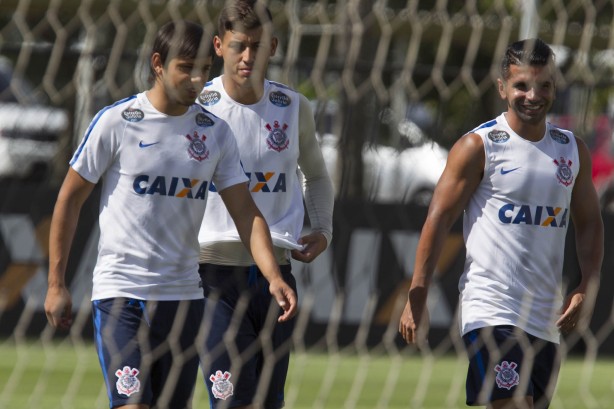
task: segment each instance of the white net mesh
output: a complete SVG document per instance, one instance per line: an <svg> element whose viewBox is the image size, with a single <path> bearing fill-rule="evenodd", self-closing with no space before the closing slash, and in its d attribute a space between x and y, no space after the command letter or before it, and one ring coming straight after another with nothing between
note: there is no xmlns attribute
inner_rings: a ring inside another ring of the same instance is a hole
<svg viewBox="0 0 614 409"><path fill-rule="evenodd" d="M294 264L302 305L291 347L294 351L286 391L287 408L447 408L463 406L466 358L455 320L458 281L464 253L461 233L456 227L448 238L429 299L432 327L430 349L420 351L404 347L397 334L398 316L411 279L415 249L431 192L444 167L447 150L459 136L502 111L494 85L505 46L518 39L538 36L555 48L558 71L558 97L549 119L582 135L594 154L594 180L602 201L606 231L606 249L612 249L614 198L612 138L614 111L614 2L577 0L505 1L298 0L268 1L281 44L270 66L269 78L290 84L312 100L323 152L337 191L334 245L310 265ZM106 395L91 337L91 276L98 235L95 195L83 211L67 275L77 318L67 337L47 328L43 310L50 215L67 162L94 114L102 107L145 88L149 52L157 29L172 18L199 21L209 33L215 31L217 14L225 1L93 0L1 0L0 9L0 341L0 408L78 408L107 407ZM606 251L602 287L592 325L563 340L565 362L552 406L558 408L612 408L614 324L611 272L614 260ZM564 279L570 286L579 276L572 243L568 245ZM201 379L195 390L194 408L209 407Z"/></svg>

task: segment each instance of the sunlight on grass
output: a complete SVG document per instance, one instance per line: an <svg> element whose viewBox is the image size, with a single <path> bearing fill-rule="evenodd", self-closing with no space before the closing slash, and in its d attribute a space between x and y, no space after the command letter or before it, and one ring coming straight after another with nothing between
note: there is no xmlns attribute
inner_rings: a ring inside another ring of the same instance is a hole
<svg viewBox="0 0 614 409"><path fill-rule="evenodd" d="M293 353L286 391L287 408L299 409L316 408L325 409L354 408L358 409L443 408L464 408L464 382L466 367L465 357L450 356L429 358L404 354L396 356L328 354L312 353ZM71 345L67 342L45 345L38 343L16 344L6 341L0 344L0 408L29 408L46 409L69 408L81 409L108 408L102 377L94 347L90 344ZM572 408L576 409L614 407L614 360L602 358L595 362L584 362L579 356L567 360L563 367L552 409ZM209 404L200 373L194 398L194 409L207 409Z"/></svg>

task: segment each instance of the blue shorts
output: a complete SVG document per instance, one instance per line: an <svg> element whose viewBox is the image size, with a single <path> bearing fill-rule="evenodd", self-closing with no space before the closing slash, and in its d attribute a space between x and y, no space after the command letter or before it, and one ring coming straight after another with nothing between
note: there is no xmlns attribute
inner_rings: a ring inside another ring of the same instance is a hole
<svg viewBox="0 0 614 409"><path fill-rule="evenodd" d="M206 336L206 349L201 364L209 395L211 408L222 407L234 407L248 405L255 401L262 402L265 409L278 409L284 406L284 389L288 368L292 334L294 327L294 319L284 323L277 323L280 309L270 295L268 283L256 267L237 267L202 264L199 271L202 279L206 303L203 329ZM289 265L282 265L281 269L284 280L296 291L296 284Z"/></svg>
<svg viewBox="0 0 614 409"><path fill-rule="evenodd" d="M463 336L469 360L469 366L466 384L467 406L483 405L496 400L522 396L529 396L533 398L534 408L545 408L549 406L557 379L560 366L560 359L558 351L558 345L535 337L513 326L499 326L482 328L471 331ZM517 388L523 388L523 392L517 392ZM523 379L525 372L529 379Z"/></svg>
<svg viewBox="0 0 614 409"><path fill-rule="evenodd" d="M199 360L195 342L200 326L192 323L201 323L204 312L204 300L176 301L147 301L124 298L114 298L92 301L95 343L106 386L111 408L129 404L146 404L152 407L156 405L167 408L180 409L191 407L191 397L197 376ZM185 322L191 325L181 325Z"/></svg>

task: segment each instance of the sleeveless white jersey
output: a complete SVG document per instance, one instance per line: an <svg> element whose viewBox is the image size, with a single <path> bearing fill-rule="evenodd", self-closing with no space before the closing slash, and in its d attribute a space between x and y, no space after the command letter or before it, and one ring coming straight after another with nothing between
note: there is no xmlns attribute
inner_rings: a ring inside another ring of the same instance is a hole
<svg viewBox="0 0 614 409"><path fill-rule="evenodd" d="M145 93L140 93L101 110L93 120L70 163L73 169L89 182L96 183L103 178L99 212L100 236L97 262L94 270L92 300L117 297L127 297L149 300L178 300L203 298L198 269L198 231L206 205L208 188L212 181L221 189L247 180L240 164L236 143L227 124L195 104L183 116L168 116L157 111L150 103Z"/></svg>
<svg viewBox="0 0 614 409"><path fill-rule="evenodd" d="M485 151L485 165L483 178L465 210L463 224L467 255L464 272L459 283L461 307L461 334L480 327L498 325L514 325L539 338L558 343L560 336L555 324L562 306L562 273L566 232L570 217L571 194L579 168L579 156L575 138L571 132L557 128L548 123L544 137L538 142L531 142L519 136L509 127L504 113L494 120L486 123L472 131L482 138Z"/></svg>
<svg viewBox="0 0 614 409"><path fill-rule="evenodd" d="M224 119L231 127L238 144L242 165L250 181L249 187L254 200L268 223L274 245L286 249L301 249L297 243L303 224L304 214L302 186L297 166L299 151L299 94L283 85L266 80L262 99L255 104L245 105L238 103L228 96L224 89L221 77L217 77L206 85L198 100L208 110ZM201 245L214 242L233 241L241 241L236 228L218 193L211 192L208 207L199 236Z"/></svg>

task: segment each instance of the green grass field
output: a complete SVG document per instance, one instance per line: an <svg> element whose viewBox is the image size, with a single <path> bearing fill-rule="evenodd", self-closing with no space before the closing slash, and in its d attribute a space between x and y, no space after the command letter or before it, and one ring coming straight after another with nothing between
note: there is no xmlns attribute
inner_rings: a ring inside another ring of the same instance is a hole
<svg viewBox="0 0 614 409"><path fill-rule="evenodd" d="M465 358L452 356L425 358L414 355L389 356L303 353L294 353L286 393L287 408L345 409L458 408L464 408L464 381L466 366ZM24 409L28 408L47 409L104 409L108 407L96 354L92 345L87 343L77 345L28 343L17 346L11 342L0 342L0 409ZM556 409L571 408L614 408L614 359L610 358L595 361L570 358L564 363L552 408ZM206 394L200 378L194 400L194 409L208 409Z"/></svg>

